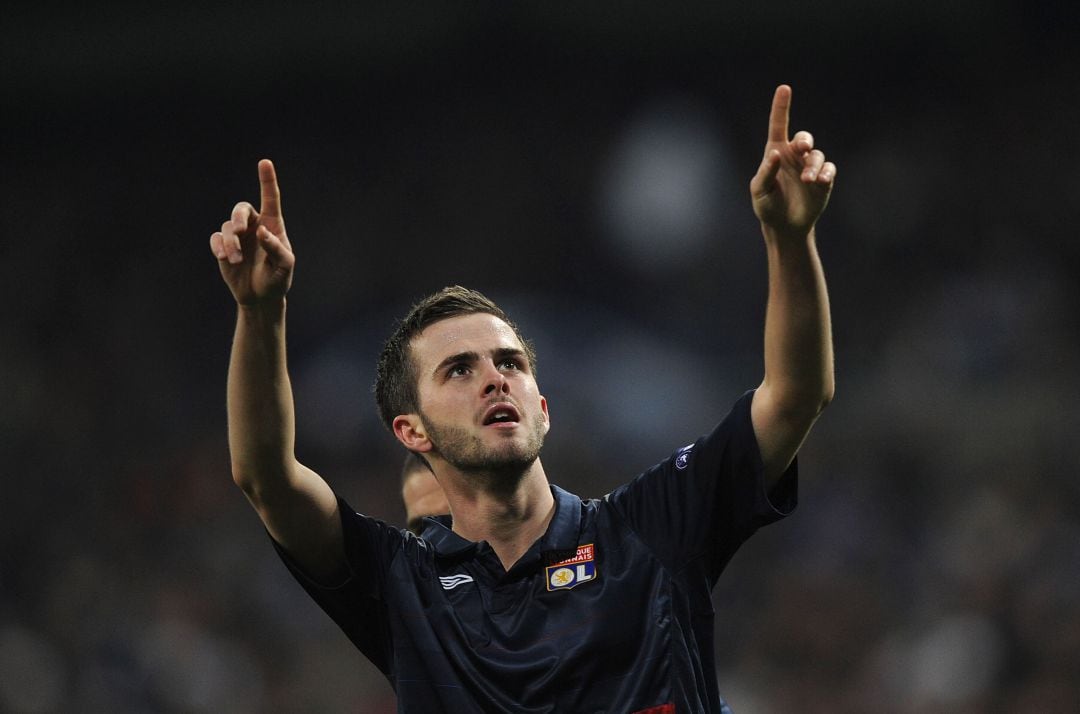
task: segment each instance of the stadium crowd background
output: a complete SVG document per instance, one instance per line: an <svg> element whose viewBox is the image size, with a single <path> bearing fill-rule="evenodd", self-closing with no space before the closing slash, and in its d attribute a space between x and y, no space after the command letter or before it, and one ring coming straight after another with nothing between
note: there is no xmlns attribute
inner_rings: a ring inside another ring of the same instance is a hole
<svg viewBox="0 0 1080 714"><path fill-rule="evenodd" d="M539 376L554 416L544 460L554 482L597 497L708 429L760 375L765 259L745 188L760 159L771 92L779 81L794 85L793 129L808 128L839 169L837 192L818 230L833 303L838 395L802 452L801 508L788 520L757 535L736 556L715 592L721 690L738 712L1066 712L1080 703L1080 243L1076 238L1077 12L1015 2L816 4L784 0L747 7L588 4L556 14L536 3L481 7L285 3L150 7L135 3L7 9L0 33L0 317L0 464L0 712L390 712L390 687L290 578L228 472L223 390L234 309L206 243L236 201L257 199L256 160L275 159L299 267L290 300L290 357L299 414L298 453L362 511L401 523L398 447L378 423L369 390L378 345L412 299L451 282L477 287L502 303L539 347Z"/></svg>

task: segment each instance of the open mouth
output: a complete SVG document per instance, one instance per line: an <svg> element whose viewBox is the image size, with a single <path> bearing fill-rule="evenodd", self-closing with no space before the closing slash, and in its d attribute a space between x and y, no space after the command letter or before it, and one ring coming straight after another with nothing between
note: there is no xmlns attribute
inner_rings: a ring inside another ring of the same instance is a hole
<svg viewBox="0 0 1080 714"><path fill-rule="evenodd" d="M496 424L515 424L520 420L520 416L517 410L513 405L506 403L496 403L487 409L484 415L482 423L485 426Z"/></svg>

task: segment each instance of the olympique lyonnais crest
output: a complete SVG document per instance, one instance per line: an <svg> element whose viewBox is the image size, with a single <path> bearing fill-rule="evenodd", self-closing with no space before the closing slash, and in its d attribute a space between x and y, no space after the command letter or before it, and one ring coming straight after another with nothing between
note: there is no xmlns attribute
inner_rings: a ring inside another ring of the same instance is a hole
<svg viewBox="0 0 1080 714"><path fill-rule="evenodd" d="M570 589L585 582L593 580L597 577L594 543L578 546L576 555L565 560L546 566L545 572L548 591Z"/></svg>

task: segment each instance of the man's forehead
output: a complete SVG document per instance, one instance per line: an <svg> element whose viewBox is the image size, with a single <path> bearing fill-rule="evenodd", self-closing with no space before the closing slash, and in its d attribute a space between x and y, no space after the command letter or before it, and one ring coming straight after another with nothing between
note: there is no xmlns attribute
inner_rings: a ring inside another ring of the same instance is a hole
<svg viewBox="0 0 1080 714"><path fill-rule="evenodd" d="M483 354L491 351L509 348L522 350L521 343L514 331L506 322L496 316L485 313L476 313L448 318L429 325L411 340L414 356L423 368L431 364L437 364L448 356L464 352L475 352Z"/></svg>

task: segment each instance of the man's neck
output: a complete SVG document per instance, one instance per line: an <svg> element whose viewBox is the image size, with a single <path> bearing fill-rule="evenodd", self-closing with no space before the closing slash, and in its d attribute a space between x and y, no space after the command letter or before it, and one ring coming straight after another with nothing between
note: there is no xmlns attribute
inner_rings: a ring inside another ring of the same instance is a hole
<svg viewBox="0 0 1080 714"><path fill-rule="evenodd" d="M440 479L451 507L454 532L469 541L487 541L498 556L505 570L509 569L546 531L555 510L555 501L541 463L538 459L512 489L492 489L478 486L476 481L456 472L445 473Z"/></svg>

